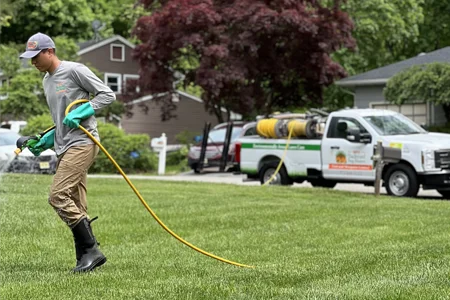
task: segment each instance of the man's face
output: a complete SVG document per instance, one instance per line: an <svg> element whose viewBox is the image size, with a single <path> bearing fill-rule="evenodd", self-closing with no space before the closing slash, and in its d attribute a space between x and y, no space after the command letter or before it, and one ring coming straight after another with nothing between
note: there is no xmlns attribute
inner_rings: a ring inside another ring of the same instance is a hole
<svg viewBox="0 0 450 300"><path fill-rule="evenodd" d="M53 49L44 49L37 55L31 59L33 65L41 72L47 72L51 66L52 64L52 60L54 56L53 53Z"/></svg>

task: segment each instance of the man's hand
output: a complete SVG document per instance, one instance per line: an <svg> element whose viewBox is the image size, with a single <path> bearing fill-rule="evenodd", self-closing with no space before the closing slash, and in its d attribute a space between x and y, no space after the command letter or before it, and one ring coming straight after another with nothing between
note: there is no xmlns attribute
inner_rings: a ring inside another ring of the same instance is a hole
<svg viewBox="0 0 450 300"><path fill-rule="evenodd" d="M80 126L80 122L85 119L95 114L94 110L89 102L86 102L70 112L66 116L63 121L63 124L68 126L71 128L77 128Z"/></svg>
<svg viewBox="0 0 450 300"><path fill-rule="evenodd" d="M27 144L28 149L36 156L38 156L44 151L54 146L54 143L55 129L51 129L53 130L50 130L41 137L37 139L30 140Z"/></svg>

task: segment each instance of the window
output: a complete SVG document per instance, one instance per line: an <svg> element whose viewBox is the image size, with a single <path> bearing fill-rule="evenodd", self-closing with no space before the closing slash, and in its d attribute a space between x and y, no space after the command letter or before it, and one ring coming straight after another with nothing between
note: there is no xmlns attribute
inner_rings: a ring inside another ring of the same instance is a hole
<svg viewBox="0 0 450 300"><path fill-rule="evenodd" d="M129 74L124 74L124 89L128 88L127 87L127 82L134 81L137 81L135 80L139 79L139 75ZM139 93L140 89L139 86L136 85L136 93ZM131 83L131 87L132 86L136 84L134 83L135 82Z"/></svg>
<svg viewBox="0 0 450 300"><path fill-rule="evenodd" d="M383 115L367 116L363 118L381 135L397 135L414 134L427 133L421 127L411 120L401 114L397 114L393 115Z"/></svg>
<svg viewBox="0 0 450 300"><path fill-rule="evenodd" d="M121 93L122 79L120 78L122 78L121 74L111 73L105 73L105 84L110 87L112 91L113 91L116 93Z"/></svg>
<svg viewBox="0 0 450 300"><path fill-rule="evenodd" d="M330 129L328 132L327 137L330 138L337 138L346 139L349 132L353 129L359 129L361 134L368 134L367 130L356 120L351 118L343 117L334 117L331 121L330 125Z"/></svg>
<svg viewBox="0 0 450 300"><path fill-rule="evenodd" d="M0 79L0 89L3 86L7 86L8 84L8 79ZM8 98L8 93L0 93L0 100L4 100Z"/></svg>
<svg viewBox="0 0 450 300"><path fill-rule="evenodd" d="M121 44L111 44L110 47L110 57L111 61L125 62L125 46Z"/></svg>
<svg viewBox="0 0 450 300"><path fill-rule="evenodd" d="M256 128L256 126L253 126L248 129L246 131L244 135L244 136L248 136L257 135Z"/></svg>

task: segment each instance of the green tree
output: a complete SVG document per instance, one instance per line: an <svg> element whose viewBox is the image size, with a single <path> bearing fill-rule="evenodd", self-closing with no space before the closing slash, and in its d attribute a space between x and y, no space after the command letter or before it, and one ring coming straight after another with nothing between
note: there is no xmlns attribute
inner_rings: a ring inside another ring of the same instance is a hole
<svg viewBox="0 0 450 300"><path fill-rule="evenodd" d="M423 22L419 26L420 35L417 42L410 52L410 56L414 56L421 52L430 52L450 45L450 1L434 0L427 0L422 2L424 18Z"/></svg>
<svg viewBox="0 0 450 300"><path fill-rule="evenodd" d="M389 80L385 89L384 90L384 97L390 102L399 105L413 101L430 102L436 105L443 105L447 120L450 120L450 64L446 63L433 63L431 64L413 66L401 72L400 72Z"/></svg>
<svg viewBox="0 0 450 300"><path fill-rule="evenodd" d="M349 0L342 4L341 8L349 14L354 23L354 29L352 34L356 41L357 46L355 51L344 48L337 51L332 55L333 59L341 64L350 76L390 64L413 56L421 52L416 44L422 37L420 27L424 21L424 0L394 0L390 1L380 0ZM325 88L324 95L324 106L334 109L352 105L353 99L348 91L335 85Z"/></svg>
<svg viewBox="0 0 450 300"><path fill-rule="evenodd" d="M349 14L355 25L353 35L357 42L357 46L356 51L350 51L347 49L342 49L336 52L333 57L342 64L350 75L374 69L406 58L407 50L417 42L420 35L419 27L424 20L424 15L422 5L424 0L393 0L389 1L381 0L350 0L342 5L342 9Z"/></svg>
<svg viewBox="0 0 450 300"><path fill-rule="evenodd" d="M2 32L2 28L4 27L8 27L10 26L10 22L12 18L14 12L14 8L11 0L2 0L1 4L0 5L0 33Z"/></svg>
<svg viewBox="0 0 450 300"><path fill-rule="evenodd" d="M65 34L76 40L81 39L86 39L92 36L91 23L95 16L88 4L88 0L37 0L33 1L23 0L17 0L13 2L14 15L10 22L10 26L2 28L2 42L14 42L18 44L24 44L30 36L38 32L47 34L53 37Z"/></svg>
<svg viewBox="0 0 450 300"><path fill-rule="evenodd" d="M9 95L7 99L0 102L0 110L2 114L9 114L18 119L26 119L32 116L39 115L45 112L49 112L42 86L43 74L33 68L25 69L17 73L17 75L10 80L9 85L3 86L0 89L0 93Z"/></svg>
<svg viewBox="0 0 450 300"><path fill-rule="evenodd" d="M59 59L64 60L73 61L77 61L79 58L77 54L77 53L79 49L78 45L76 44L74 40L66 36L57 36L53 38L53 39L57 48L56 49L56 53Z"/></svg>
<svg viewBox="0 0 450 300"><path fill-rule="evenodd" d="M16 46L14 45L6 45L2 44L1 46L0 44L0 68L5 76L8 77L12 77L16 74L19 69L21 65L19 57L19 51L18 51Z"/></svg>

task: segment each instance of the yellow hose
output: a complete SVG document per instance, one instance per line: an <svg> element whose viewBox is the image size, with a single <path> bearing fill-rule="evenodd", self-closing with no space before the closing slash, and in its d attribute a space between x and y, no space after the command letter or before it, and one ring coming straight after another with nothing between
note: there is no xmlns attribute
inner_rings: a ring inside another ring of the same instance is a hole
<svg viewBox="0 0 450 300"><path fill-rule="evenodd" d="M108 152L95 137L90 134L84 127L80 125L79 128L101 149L117 169L131 188L135 193L141 202L147 210L162 228L179 241L189 247L200 253L220 261L233 265L241 267L254 268L254 266L247 265L235 262L228 260L207 252L195 246L181 238L164 224L153 211L146 202L121 168ZM81 103L89 102L85 99L79 99L70 104L66 109L65 114L67 115L73 105Z"/></svg>
<svg viewBox="0 0 450 300"><path fill-rule="evenodd" d="M290 131L289 129L289 134L287 139L285 148L283 154L279 163L275 171L272 175L269 180L264 183L263 186L270 184L271 180L272 182L273 180L278 173L280 169L283 164L290 142L292 134L294 130L294 126L291 126Z"/></svg>

